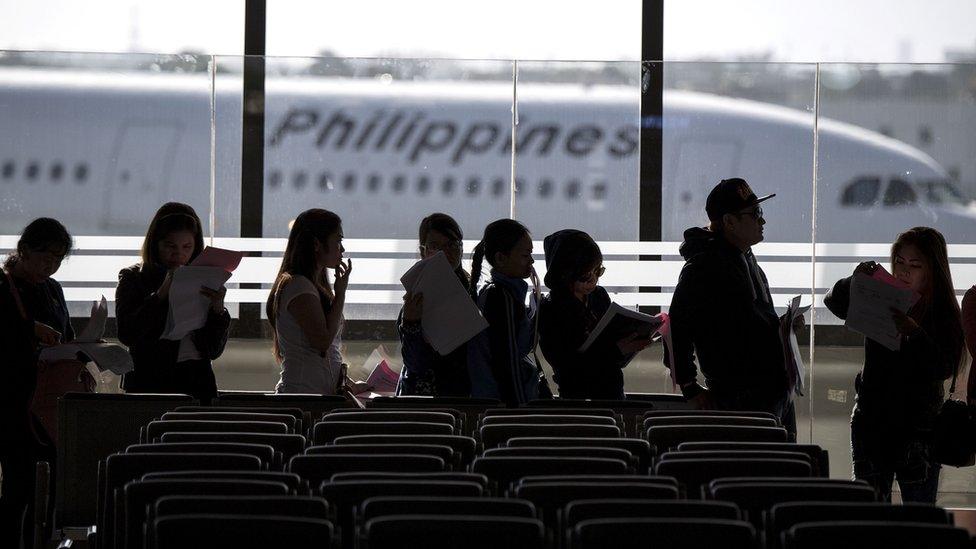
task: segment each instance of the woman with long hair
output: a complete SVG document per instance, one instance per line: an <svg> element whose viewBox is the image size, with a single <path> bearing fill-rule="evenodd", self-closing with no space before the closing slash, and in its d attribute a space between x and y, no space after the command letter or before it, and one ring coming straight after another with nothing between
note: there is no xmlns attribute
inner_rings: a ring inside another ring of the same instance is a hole
<svg viewBox="0 0 976 549"><path fill-rule="evenodd" d="M116 310L119 340L128 347L133 360L134 370L123 377L122 386L126 392L185 393L206 402L217 396L217 387L212 364L222 353L227 341L230 316L224 305L225 288L200 287L200 294L209 299L210 305L204 326L187 334L181 341L161 339L168 318L170 289L176 270L192 262L203 250L204 246L201 222L194 209L186 204L171 201L160 207L151 221L141 249L141 262L121 270L116 291Z"/></svg>
<svg viewBox="0 0 976 549"><path fill-rule="evenodd" d="M955 374L960 364L964 340L959 308L951 276L945 239L937 230L927 227L915 227L899 235L891 249L892 274L918 294L919 298L906 314L896 310L891 311L900 336L900 347L893 351L870 339L864 339L865 354L863 367L855 379L857 398L851 421L852 448L855 478L865 480L877 489L884 500L890 500L893 481L898 480L903 501L935 503L941 466L931 458L930 437L934 420L944 399L944 381ZM852 276L837 282L825 298L825 305L842 320L847 317ZM858 265L853 274L871 275L879 267L873 262L865 262Z"/></svg>
<svg viewBox="0 0 976 549"><path fill-rule="evenodd" d="M299 393L336 394L343 382L342 357L340 349L343 320L342 315L352 262L343 262L342 229L340 216L323 209L310 209L301 213L292 225L282 263L266 304L266 312L272 328L273 353L281 368L281 376L276 388L277 393ZM327 269L335 269L335 284L330 284Z"/></svg>
<svg viewBox="0 0 976 549"><path fill-rule="evenodd" d="M470 395L470 382L467 369L467 344L463 344L447 355L440 355L423 336L421 329L421 319L423 311L423 295L407 293L404 297L404 305L398 316L396 327L400 339L403 364L396 395L465 396ZM466 289L469 285L469 275L461 265L463 233L458 223L449 215L442 213L433 213L422 220L419 227L419 250L421 259L427 259L442 251L458 279Z"/></svg>

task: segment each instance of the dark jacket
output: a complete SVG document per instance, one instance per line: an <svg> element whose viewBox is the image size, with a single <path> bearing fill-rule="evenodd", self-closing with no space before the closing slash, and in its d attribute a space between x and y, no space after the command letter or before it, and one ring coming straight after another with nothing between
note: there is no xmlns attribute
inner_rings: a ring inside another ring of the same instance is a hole
<svg viewBox="0 0 976 549"><path fill-rule="evenodd" d="M855 379L856 399L853 421L883 441L893 444L925 436L944 399L943 382L952 375L960 359L961 348L954 350L935 328L932 318L924 318L919 324L921 329L907 337L903 336L900 350L893 351L872 340L865 338L864 346L865 354L863 367ZM841 319L846 319L850 300L851 276L838 281L825 297L824 303L830 311Z"/></svg>
<svg viewBox="0 0 976 549"><path fill-rule="evenodd" d="M467 365L467 343L463 344L446 356L440 355L423 336L419 323L404 322L402 309L396 321L396 326L400 341L403 364L397 389L397 396L423 395L430 396L449 396L466 397L470 395L471 388Z"/></svg>
<svg viewBox="0 0 976 549"><path fill-rule="evenodd" d="M24 440L33 438L30 427L32 422L30 408L37 381L38 343L34 334L34 320L31 309L24 305L27 318L23 317L12 293L12 288L5 274L0 273L0 321L3 327L0 331L0 369L3 373L4 381L0 385L0 432L4 433L4 443L0 445L15 451ZM24 297L21 293L22 303Z"/></svg>
<svg viewBox="0 0 976 549"><path fill-rule="evenodd" d="M764 288L761 295L747 265L750 257L713 232L698 227L685 231L685 240L679 250L686 262L681 271L670 308L675 377L678 384L683 385L697 379L697 368L701 369L708 387L719 393L733 393L744 391L773 397L787 393L788 385L782 342L779 333L779 319L772 303L765 274L756 266Z"/></svg>
<svg viewBox="0 0 976 549"><path fill-rule="evenodd" d="M976 286L972 286L966 293L962 301L962 307L961 312L966 345L971 357L976 357ZM968 400L976 400L976 368L970 367L967 388ZM961 385L964 381L958 380L957 385Z"/></svg>
<svg viewBox="0 0 976 549"><path fill-rule="evenodd" d="M37 284L13 277L25 308L34 321L40 322L49 326L62 334L62 343L70 342L76 337L70 321L70 316L61 284L52 278L48 278Z"/></svg>
<svg viewBox="0 0 976 549"><path fill-rule="evenodd" d="M543 355L553 368L561 397L577 399L624 399L622 368L627 365L629 357L622 355L614 343L595 344L582 353L577 351L612 303L604 287L597 286L584 303L568 292L562 291L552 291L543 299L540 309L539 330L539 342Z"/></svg>
<svg viewBox="0 0 976 549"><path fill-rule="evenodd" d="M490 326L468 342L468 367L471 383L471 396L482 398L498 398L512 407L539 398L541 372L533 356L535 337L534 315L524 305L528 289L526 281L505 276L492 271L492 280L479 291L478 306Z"/></svg>
<svg viewBox="0 0 976 549"><path fill-rule="evenodd" d="M115 298L119 340L128 347L133 360L134 370L123 377L123 388L128 392L170 392L190 394L197 398L208 399L216 396L217 389L211 362L222 354L227 340L230 318L226 308L220 313L210 312L205 325L192 333L192 341L203 358L177 363L180 341L160 339L165 327L168 311L168 301L158 298L155 293L165 277L166 270L158 265L145 268L141 263L121 270Z"/></svg>

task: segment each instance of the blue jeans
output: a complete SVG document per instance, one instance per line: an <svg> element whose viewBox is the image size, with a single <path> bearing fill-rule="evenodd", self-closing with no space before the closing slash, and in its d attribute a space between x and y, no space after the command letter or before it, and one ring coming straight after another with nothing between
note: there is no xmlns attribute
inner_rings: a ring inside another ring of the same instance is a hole
<svg viewBox="0 0 976 549"><path fill-rule="evenodd" d="M936 503L941 465L930 459L930 449L928 444L919 440L907 441L901 444L885 441L880 441L852 421L852 448L854 475L855 480L864 480L876 489L882 501L891 502L893 482L897 479L901 492L903 502Z"/></svg>

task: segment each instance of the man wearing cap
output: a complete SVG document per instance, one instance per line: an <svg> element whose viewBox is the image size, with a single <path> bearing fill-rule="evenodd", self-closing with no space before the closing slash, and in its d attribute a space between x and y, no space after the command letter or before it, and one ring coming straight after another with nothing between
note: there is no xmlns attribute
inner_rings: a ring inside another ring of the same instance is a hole
<svg viewBox="0 0 976 549"><path fill-rule="evenodd" d="M765 222L760 204L776 195L757 197L746 181L739 177L720 181L707 196L706 210L710 223L707 228L691 228L684 232L684 241L679 250L686 262L680 274L670 307L675 381L679 384L683 395L698 408L705 409L766 411L777 415L788 430L795 434L795 413L791 397L777 315L773 305L766 277L753 255L751 247L763 240ZM704 376L704 386L698 382L698 368Z"/></svg>

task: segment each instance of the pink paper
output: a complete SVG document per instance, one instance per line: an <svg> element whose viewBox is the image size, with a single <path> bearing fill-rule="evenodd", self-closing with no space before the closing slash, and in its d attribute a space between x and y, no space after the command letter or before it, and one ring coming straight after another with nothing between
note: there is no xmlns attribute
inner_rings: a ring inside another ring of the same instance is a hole
<svg viewBox="0 0 976 549"><path fill-rule="evenodd" d="M194 266L215 267L221 268L227 272L233 272L239 265L244 255L242 252L207 246L204 251L190 264Z"/></svg>
<svg viewBox="0 0 976 549"><path fill-rule="evenodd" d="M385 359L378 363L369 376L366 382L373 392L380 393L395 393L400 375L390 367Z"/></svg>
<svg viewBox="0 0 976 549"><path fill-rule="evenodd" d="M900 289L911 289L910 285L898 279L891 274L882 266L878 265L871 277L876 280ZM917 292L913 292L913 305L921 297Z"/></svg>

